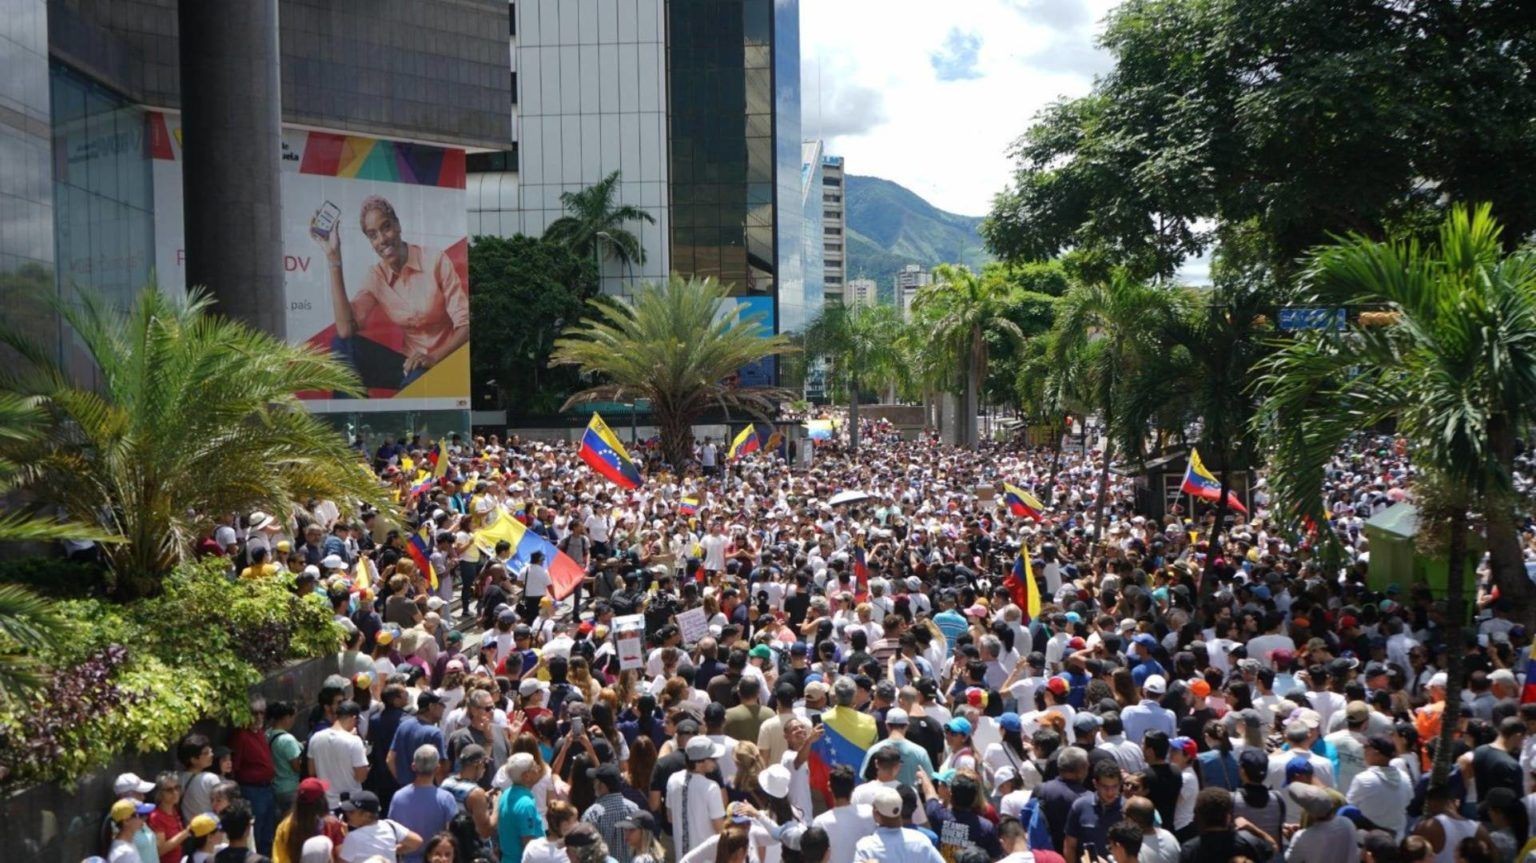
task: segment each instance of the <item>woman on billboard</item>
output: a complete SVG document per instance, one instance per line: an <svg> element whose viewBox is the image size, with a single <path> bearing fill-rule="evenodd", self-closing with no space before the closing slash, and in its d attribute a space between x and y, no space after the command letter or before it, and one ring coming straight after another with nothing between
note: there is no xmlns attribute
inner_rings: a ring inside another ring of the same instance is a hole
<svg viewBox="0 0 1536 863"><path fill-rule="evenodd" d="M371 194L360 206L360 229L379 259L367 272L360 290L348 300L343 272L340 242L339 208L328 202L316 213L309 232L324 251L329 265L331 300L335 316L336 335L331 348L358 371L365 388L402 389L469 341L469 303L467 290L451 261L442 251L406 242L396 210L386 198ZM381 314L402 333L402 352L359 335L369 328L373 315Z"/></svg>

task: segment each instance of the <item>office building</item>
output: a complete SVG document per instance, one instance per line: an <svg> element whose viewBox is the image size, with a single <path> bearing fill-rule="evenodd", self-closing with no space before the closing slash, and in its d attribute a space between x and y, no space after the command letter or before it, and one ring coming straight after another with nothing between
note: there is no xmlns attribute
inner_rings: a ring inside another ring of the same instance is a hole
<svg viewBox="0 0 1536 863"><path fill-rule="evenodd" d="M877 302L878 284L875 280L866 278L856 278L848 281L846 285L845 302L849 305L871 305Z"/></svg>
<svg viewBox="0 0 1536 863"><path fill-rule="evenodd" d="M321 0L6 0L0 20L0 46L8 63L0 96L0 300L16 318L38 317L33 333L52 335L50 346L75 374L88 381L91 369L51 314L25 302L28 290L91 291L122 307L153 277L167 290L183 284L208 285L223 312L296 342L328 343L329 295L322 252L309 237L310 221L324 212L325 224L339 226L349 287L356 288L374 261L359 225L359 201L373 193L392 201L410 241L462 258L465 151L504 146L510 126L505 46L509 7L501 0L379 0L366 4L337 4ZM468 398L467 348L459 345L436 375L455 378L451 385L421 384L413 393L399 373L344 407L310 402L318 411L378 412L380 422L407 421L404 412L453 408Z"/></svg>
<svg viewBox="0 0 1536 863"><path fill-rule="evenodd" d="M920 288L932 283L931 273L915 264L908 264L894 277L890 295L885 293L885 286L881 287L880 301L896 305L900 311L907 308L907 302L905 298L908 292L914 293Z"/></svg>
<svg viewBox="0 0 1536 863"><path fill-rule="evenodd" d="M626 0L617 4L583 0L517 0L510 46L514 95L512 135L499 151L470 159L470 233L537 235L563 213L560 198L620 171L617 202L647 209L657 222L625 225L640 238L646 261L626 267L610 256L601 261L603 291L620 295L636 282L664 279L670 274L716 277L732 287L732 295L783 333L801 329L809 316L803 245L802 146L800 131L798 0Z"/></svg>
<svg viewBox="0 0 1536 863"><path fill-rule="evenodd" d="M822 278L825 296L829 302L843 302L845 296L846 268L845 247L846 217L844 197L844 159L840 156L824 156L822 162L823 171L822 188L822 214L823 259Z"/></svg>
<svg viewBox="0 0 1536 863"><path fill-rule="evenodd" d="M809 316L813 320L824 306L825 288L823 279L818 277L824 270L825 240L824 229L824 168L823 143L818 140L804 142L802 147L801 192L803 269L806 282L806 304Z"/></svg>

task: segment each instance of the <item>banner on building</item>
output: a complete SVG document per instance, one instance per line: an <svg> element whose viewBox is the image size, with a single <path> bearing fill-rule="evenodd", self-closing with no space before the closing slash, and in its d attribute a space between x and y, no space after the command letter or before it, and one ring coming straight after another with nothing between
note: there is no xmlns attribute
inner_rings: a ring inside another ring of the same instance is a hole
<svg viewBox="0 0 1536 863"><path fill-rule="evenodd" d="M332 350L359 373L367 397L347 400L329 392L302 393L313 411L466 410L469 406L469 299L464 151L319 131L288 129L283 131L281 179L288 340ZM148 117L154 191L157 279L164 290L185 289L180 115L152 112Z"/></svg>

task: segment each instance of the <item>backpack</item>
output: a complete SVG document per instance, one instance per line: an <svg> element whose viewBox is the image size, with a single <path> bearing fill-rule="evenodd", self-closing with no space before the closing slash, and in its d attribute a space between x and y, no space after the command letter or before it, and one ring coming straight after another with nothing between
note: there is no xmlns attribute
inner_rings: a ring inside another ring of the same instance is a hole
<svg viewBox="0 0 1536 863"><path fill-rule="evenodd" d="M1042 850L1055 850L1053 842L1050 834L1048 822L1041 807L1039 798L1032 796L1020 812L1020 821L1026 826L1029 845L1031 849Z"/></svg>

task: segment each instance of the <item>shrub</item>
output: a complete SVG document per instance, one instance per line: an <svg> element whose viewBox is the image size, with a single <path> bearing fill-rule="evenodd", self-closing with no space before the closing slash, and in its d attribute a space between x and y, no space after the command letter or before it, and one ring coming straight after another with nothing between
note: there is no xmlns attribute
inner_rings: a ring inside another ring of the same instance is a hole
<svg viewBox="0 0 1536 863"><path fill-rule="evenodd" d="M166 579L164 592L155 597L121 606L98 598L59 602L60 614L76 623L76 632L64 641L57 655L42 658L52 670L53 683L34 699L0 711L0 785L72 780L126 750L149 752L167 749L196 722L205 718L241 723L248 720L248 691L264 674L290 661L317 657L337 649L341 634L324 602L295 596L290 577L230 582L217 562L181 566Z"/></svg>

